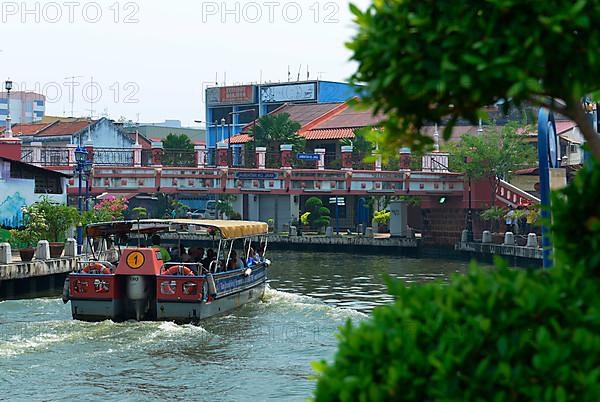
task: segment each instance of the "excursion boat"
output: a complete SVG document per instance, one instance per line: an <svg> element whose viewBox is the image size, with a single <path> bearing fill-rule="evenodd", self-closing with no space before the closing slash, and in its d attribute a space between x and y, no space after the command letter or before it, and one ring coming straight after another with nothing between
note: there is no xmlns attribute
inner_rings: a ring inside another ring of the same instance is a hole
<svg viewBox="0 0 600 402"><path fill-rule="evenodd" d="M145 321L172 321L180 323L194 322L230 311L247 303L261 298L265 291L269 261L265 257L267 242L268 224L259 222L176 219L166 220L147 220L99 223L88 225L86 231L90 255L78 262L77 270L69 275L64 285L63 302L71 302L72 317L77 320L88 321L112 320L118 322L130 320ZM160 236L160 241L176 242L178 250L185 250L181 241L191 243L206 234L210 234L215 247L218 239L216 258L197 262L164 262L163 257L167 251L152 241ZM241 258L236 258L236 249ZM261 251L253 254L254 249Z"/></svg>

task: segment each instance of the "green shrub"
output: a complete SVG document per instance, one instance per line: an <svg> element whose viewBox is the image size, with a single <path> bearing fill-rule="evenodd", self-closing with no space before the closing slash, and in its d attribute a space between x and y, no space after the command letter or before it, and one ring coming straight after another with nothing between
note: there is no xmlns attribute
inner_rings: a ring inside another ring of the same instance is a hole
<svg viewBox="0 0 600 402"><path fill-rule="evenodd" d="M329 225L331 220L330 215L330 211L328 207L323 206L323 202L317 197L309 197L305 203L305 210L310 214L307 217L309 223L313 228L320 229Z"/></svg>
<svg viewBox="0 0 600 402"><path fill-rule="evenodd" d="M398 281L390 281L390 292L395 298L394 304L375 309L371 318L354 327L349 321L341 331L339 348L332 364L321 362L315 364L315 369L320 373L315 395L317 401L377 401L398 400L423 401L600 401L600 306L598 272L600 265L600 168L595 164L584 169L567 189L553 196L555 268L547 271L510 270L499 260L497 270L485 270L474 266L467 275L455 275L448 285L430 284L409 287Z"/></svg>
<svg viewBox="0 0 600 402"><path fill-rule="evenodd" d="M398 282L390 284L390 292L397 299L393 305L377 308L370 319L357 326L347 323L340 333L340 345L333 364L322 362L315 367L321 374L315 393L316 401L385 401L389 400L440 401L600 401L600 300L597 296L597 284L584 280L582 276L563 269L555 269L548 273L516 270L501 267L493 272L474 268L466 276L455 276L449 286L438 284L408 287Z"/></svg>

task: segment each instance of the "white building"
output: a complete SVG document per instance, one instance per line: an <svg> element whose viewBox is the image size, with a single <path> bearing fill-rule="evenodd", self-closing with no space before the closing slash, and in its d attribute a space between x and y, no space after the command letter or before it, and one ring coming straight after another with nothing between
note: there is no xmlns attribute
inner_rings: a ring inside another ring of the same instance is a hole
<svg viewBox="0 0 600 402"><path fill-rule="evenodd" d="M13 124L27 124L39 121L44 117L46 100L44 95L39 94L32 92L16 91L10 92L10 110L11 120ZM0 125L5 125L9 109L7 92L0 92Z"/></svg>

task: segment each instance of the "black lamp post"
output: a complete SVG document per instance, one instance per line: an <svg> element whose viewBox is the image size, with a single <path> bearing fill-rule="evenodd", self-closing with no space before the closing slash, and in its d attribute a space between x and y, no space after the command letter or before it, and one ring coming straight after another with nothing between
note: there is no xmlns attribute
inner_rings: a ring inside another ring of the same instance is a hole
<svg viewBox="0 0 600 402"><path fill-rule="evenodd" d="M471 175L467 172L468 182L468 208L466 222L467 238L467 242L473 242L473 228L472 205L472 194L471 179ZM465 164L471 163L471 158L467 156L465 159Z"/></svg>
<svg viewBox="0 0 600 402"><path fill-rule="evenodd" d="M84 167L83 167L85 178L86 187L85 190L85 212L89 212L89 206L88 202L89 198L89 193L91 176L93 169L92 162L88 160L84 162Z"/></svg>
<svg viewBox="0 0 600 402"><path fill-rule="evenodd" d="M83 211L82 198L82 186L84 169L86 162L88 152L79 145L75 151L75 157L76 163L75 170L78 177L78 211L81 216ZM77 234L78 254L81 254L82 250L83 237L82 228L81 224L77 228Z"/></svg>

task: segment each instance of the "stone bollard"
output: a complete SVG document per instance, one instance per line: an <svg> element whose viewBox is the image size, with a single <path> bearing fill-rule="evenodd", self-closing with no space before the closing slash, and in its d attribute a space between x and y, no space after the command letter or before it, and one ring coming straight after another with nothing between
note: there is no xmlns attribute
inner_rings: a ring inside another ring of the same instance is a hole
<svg viewBox="0 0 600 402"><path fill-rule="evenodd" d="M37 260L46 260L50 259L50 253L49 242L46 240L40 240L38 243L35 257L36 257Z"/></svg>
<svg viewBox="0 0 600 402"><path fill-rule="evenodd" d="M364 224L358 224L357 232L359 237L364 235L365 231Z"/></svg>
<svg viewBox="0 0 600 402"><path fill-rule="evenodd" d="M515 241L514 234L511 232L506 232L505 235L503 244L509 246L515 246Z"/></svg>
<svg viewBox="0 0 600 402"><path fill-rule="evenodd" d="M333 227L327 227L326 229L325 236L328 237L333 237Z"/></svg>
<svg viewBox="0 0 600 402"><path fill-rule="evenodd" d="M492 233L489 231L484 231L482 237L482 243L487 244L491 244L492 242Z"/></svg>
<svg viewBox="0 0 600 402"><path fill-rule="evenodd" d="M66 240L66 243L64 251L64 256L67 257L76 257L77 255L77 243L75 239L74 238L70 238Z"/></svg>
<svg viewBox="0 0 600 402"><path fill-rule="evenodd" d="M295 237L298 236L298 231L296 226L290 226L289 236L291 237Z"/></svg>
<svg viewBox="0 0 600 402"><path fill-rule="evenodd" d="M467 230L463 230L461 234L461 242L463 243L467 243L468 241L469 235L469 231Z"/></svg>
<svg viewBox="0 0 600 402"><path fill-rule="evenodd" d="M373 228L371 227L367 227L365 232L365 236L369 238L373 238L374 237Z"/></svg>
<svg viewBox="0 0 600 402"><path fill-rule="evenodd" d="M11 264L12 262L12 252L11 247L9 243L0 243L0 265L4 265Z"/></svg>
<svg viewBox="0 0 600 402"><path fill-rule="evenodd" d="M528 234L528 235L526 247L531 248L538 248L538 244L537 235L534 233L533 233Z"/></svg>

